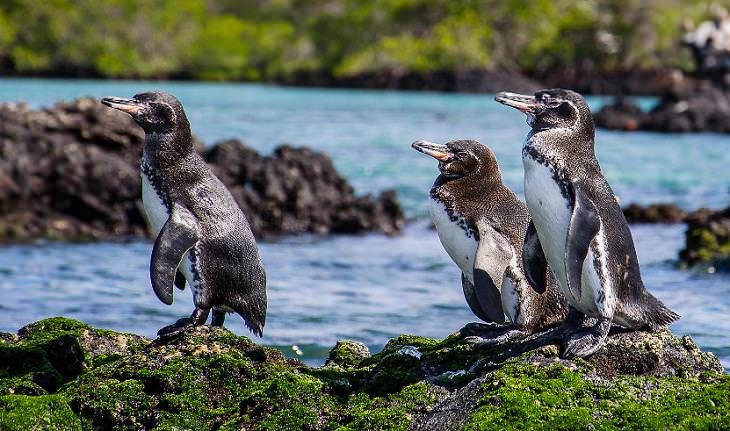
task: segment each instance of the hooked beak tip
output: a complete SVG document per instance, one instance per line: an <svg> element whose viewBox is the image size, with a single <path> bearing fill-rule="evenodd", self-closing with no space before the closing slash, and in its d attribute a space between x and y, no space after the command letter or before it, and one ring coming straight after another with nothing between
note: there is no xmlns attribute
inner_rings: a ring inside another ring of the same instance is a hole
<svg viewBox="0 0 730 431"><path fill-rule="evenodd" d="M537 103L534 96L525 95L507 92L500 92L495 95L495 101L519 110L524 113L529 114L534 113Z"/></svg>
<svg viewBox="0 0 730 431"><path fill-rule="evenodd" d="M128 99L115 97L104 97L100 100L102 104L111 108L119 110L129 114L131 114L141 109L137 102L132 99Z"/></svg>
<svg viewBox="0 0 730 431"><path fill-rule="evenodd" d="M414 149L422 153L430 156L440 161L446 161L450 159L451 155L446 145L438 144L422 140L412 142L411 147Z"/></svg>

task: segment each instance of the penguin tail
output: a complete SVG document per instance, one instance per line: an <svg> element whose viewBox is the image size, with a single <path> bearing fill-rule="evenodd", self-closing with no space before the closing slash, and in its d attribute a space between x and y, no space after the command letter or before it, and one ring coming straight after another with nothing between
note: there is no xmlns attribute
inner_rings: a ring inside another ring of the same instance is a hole
<svg viewBox="0 0 730 431"><path fill-rule="evenodd" d="M651 330L656 330L667 326L680 318L680 315L670 309L658 299L649 293L646 297L647 305L647 312L645 315L645 322Z"/></svg>
<svg viewBox="0 0 730 431"><path fill-rule="evenodd" d="M259 337L263 337L263 329L265 325L266 315L266 300L264 295L263 301L255 299L259 298L247 298L248 300L242 298L235 304L234 309L244 320L246 326L253 334Z"/></svg>

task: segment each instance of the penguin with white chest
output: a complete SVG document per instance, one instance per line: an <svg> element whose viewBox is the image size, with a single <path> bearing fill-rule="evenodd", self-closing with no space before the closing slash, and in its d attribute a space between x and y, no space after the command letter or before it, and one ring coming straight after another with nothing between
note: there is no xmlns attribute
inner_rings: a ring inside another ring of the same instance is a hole
<svg viewBox="0 0 730 431"><path fill-rule="evenodd" d="M530 270L549 263L571 308L564 339L565 343L564 357L590 355L603 345L613 322L626 328L656 330L680 318L644 288L637 257L630 231L616 198L602 173L594 152L595 129L590 111L583 97L572 91L560 89L540 90L533 96L502 92L494 100L527 113L530 128L522 151L526 199L533 222L528 230L523 255L528 278L536 279Z"/></svg>
<svg viewBox="0 0 730 431"><path fill-rule="evenodd" d="M150 272L153 290L161 301L168 305L173 302L173 284L183 290L186 283L193 290L194 310L190 318L181 319L176 323L160 329L158 335L168 337L178 334L188 328L204 324L213 309L212 326L223 326L226 313L235 312L242 316L248 328L257 335L262 335L266 314L266 278L255 240L245 216L226 187L211 171L203 159L195 152L189 123L180 102L172 95L160 92L136 94L132 99L112 97L104 97L101 103L129 114L146 133L141 170L143 187L142 198L148 221L157 236L151 257Z"/></svg>
<svg viewBox="0 0 730 431"><path fill-rule="evenodd" d="M546 266L541 268L541 290L534 289L523 270L522 245L530 219L526 205L503 184L496 158L490 149L475 140L451 141L444 145L421 141L412 144L413 148L438 160L440 173L430 191L430 213L442 244L462 272L462 286L467 303L474 314L485 322L503 323L507 320L512 324L497 328L486 325L471 324L461 331L481 336L481 343L492 343L520 337L561 322L566 316L568 308L551 272Z"/></svg>

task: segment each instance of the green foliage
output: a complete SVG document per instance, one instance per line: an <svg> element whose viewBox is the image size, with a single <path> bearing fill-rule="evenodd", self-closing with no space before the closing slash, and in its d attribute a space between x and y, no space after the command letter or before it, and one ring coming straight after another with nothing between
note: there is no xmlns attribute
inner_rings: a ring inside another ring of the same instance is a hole
<svg viewBox="0 0 730 431"><path fill-rule="evenodd" d="M591 0L576 2L569 0L334 0L148 0L11 0L0 3L0 62L8 71L25 74L99 75L103 77L154 78L176 77L210 80L286 80L299 72L317 72L341 76L386 72L391 73L428 72L503 67L542 71L581 64L601 69L690 65L687 53L679 47L682 19L698 20L708 14L708 2L701 0Z"/></svg>

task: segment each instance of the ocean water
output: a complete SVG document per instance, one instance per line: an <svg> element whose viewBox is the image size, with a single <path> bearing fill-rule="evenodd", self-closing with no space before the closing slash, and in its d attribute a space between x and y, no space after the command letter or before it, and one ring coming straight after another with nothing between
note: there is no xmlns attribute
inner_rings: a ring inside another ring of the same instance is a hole
<svg viewBox="0 0 730 431"><path fill-rule="evenodd" d="M469 312L462 295L458 270L442 249L434 231L428 228L426 194L438 171L434 160L410 149L410 143L419 138L439 142L472 137L491 147L499 159L505 183L521 196L522 192L521 144L528 130L522 114L494 102L491 95L288 88L262 85L112 81L85 81L0 79L0 101L22 101L35 108L82 96L130 96L138 92L159 89L176 94L184 104L195 134L208 144L224 138L238 138L265 154L282 143L316 148L329 154L340 172L353 184L359 194L394 188L411 222L400 237L391 238L378 234L323 237L311 236L289 237L259 243L267 270L269 301L267 323L262 343L281 348L288 356L303 352L300 358L311 364L321 364L336 340L346 338L365 342L375 352L391 337L404 333L442 337L477 319ZM0 246L0 331L13 331L32 321L62 314L101 327L153 336L159 328L189 314L192 308L190 291L176 292L173 306L161 304L151 291L148 275L150 242L67 244L52 243ZM720 208L730 204L730 137L710 134L676 135L598 131L596 151L603 170L622 203L672 202L688 210L702 206ZM730 274L679 270L675 267L677 252L683 245L684 225L632 225L646 287L684 317L671 328L677 334L690 334L703 348L717 353L728 368L730 361ZM238 334L249 335L240 318L229 315L226 326ZM590 107L597 109L607 98L589 98ZM653 100L645 99L639 102L649 107Z"/></svg>

